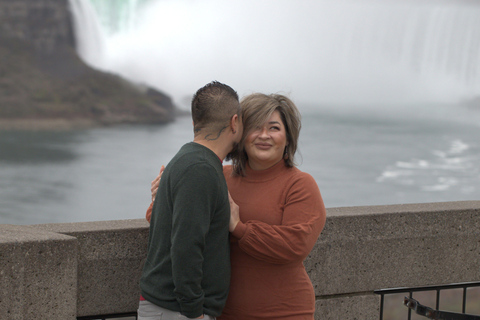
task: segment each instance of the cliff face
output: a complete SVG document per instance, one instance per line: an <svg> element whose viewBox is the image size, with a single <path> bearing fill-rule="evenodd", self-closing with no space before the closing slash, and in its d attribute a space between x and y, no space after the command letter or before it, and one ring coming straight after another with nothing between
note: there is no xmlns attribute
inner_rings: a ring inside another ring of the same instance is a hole
<svg viewBox="0 0 480 320"><path fill-rule="evenodd" d="M2 0L0 3L0 33L3 37L17 39L31 44L36 51L45 54L51 53L57 48L64 46L74 47L75 43L72 27L68 0Z"/></svg>
<svg viewBox="0 0 480 320"><path fill-rule="evenodd" d="M161 92L148 88L140 87L114 75L94 70L81 61L75 51L75 43L68 0L0 0L0 129L19 120L41 121L56 119L93 124L138 123L164 123L172 120L174 116L174 107L169 97Z"/></svg>

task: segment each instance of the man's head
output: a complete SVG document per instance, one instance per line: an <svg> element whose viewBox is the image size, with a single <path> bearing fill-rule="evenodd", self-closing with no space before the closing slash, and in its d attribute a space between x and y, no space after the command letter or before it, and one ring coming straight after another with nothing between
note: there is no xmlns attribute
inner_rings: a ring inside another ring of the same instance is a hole
<svg viewBox="0 0 480 320"><path fill-rule="evenodd" d="M192 114L194 129L194 141L198 142L203 141L202 144L213 144L218 146L225 152L221 152L223 158L228 153L237 149L242 137L243 127L241 116L241 109L237 93L230 87L217 81L213 81L198 90L192 100Z"/></svg>
<svg viewBox="0 0 480 320"><path fill-rule="evenodd" d="M208 141L208 137L213 138L218 136L229 127L233 116L240 117L240 105L238 95L230 86L221 83L217 81L213 81L198 90L192 100L191 106L195 137L202 134Z"/></svg>

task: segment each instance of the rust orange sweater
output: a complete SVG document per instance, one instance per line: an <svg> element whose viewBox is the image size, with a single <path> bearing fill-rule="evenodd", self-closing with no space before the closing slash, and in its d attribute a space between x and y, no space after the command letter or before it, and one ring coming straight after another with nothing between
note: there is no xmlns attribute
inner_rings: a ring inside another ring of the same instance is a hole
<svg viewBox="0 0 480 320"><path fill-rule="evenodd" d="M231 236L231 280L229 294L226 305L219 320L250 320L263 319L314 320L315 298L313 287L303 265L303 260L308 256L325 224L326 212L317 184L312 177L296 168L287 168L281 160L277 165L262 171L254 171L248 167L246 177L231 177L231 166L223 166L230 194L240 209L240 221Z"/></svg>

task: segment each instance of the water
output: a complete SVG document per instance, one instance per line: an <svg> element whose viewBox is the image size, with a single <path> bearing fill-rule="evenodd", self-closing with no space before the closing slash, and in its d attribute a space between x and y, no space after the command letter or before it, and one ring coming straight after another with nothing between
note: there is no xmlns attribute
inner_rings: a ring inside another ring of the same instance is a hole
<svg viewBox="0 0 480 320"><path fill-rule="evenodd" d="M242 96L253 91L287 93L300 107L303 117L303 127L300 139L301 169L312 174L320 188L327 207L469 200L480 200L480 106L468 109L461 101L480 97L480 6L469 1L437 0L420 1L326 0L294 2L290 0L263 1L177 0L71 0L79 55L90 65L154 87L170 94L177 104L184 105L185 97L213 79L230 84ZM63 132L0 132L0 223L25 224L142 218L150 201L150 182L159 170L192 135L190 118L181 118L174 123L163 126L127 126Z"/></svg>
<svg viewBox="0 0 480 320"><path fill-rule="evenodd" d="M316 106L302 108L303 124L300 140L300 169L310 173L317 181L327 207L468 200L480 200L480 111L454 106L434 106L435 114L422 114L413 109L393 114L386 112L356 112ZM182 144L192 140L191 118L185 117L165 126L126 126L62 132L1 132L0 137L0 224L25 224L90 221L143 218L150 201L150 181L154 178L162 164L166 164Z"/></svg>
<svg viewBox="0 0 480 320"><path fill-rule="evenodd" d="M156 126L118 127L66 132L2 132L0 139L0 186L0 200L2 204L0 211L0 223L28 224L37 223L109 220L141 217L149 202L149 184L156 174L162 164L166 164L178 147L190 139L192 129L187 129L191 120L181 117L175 124Z"/></svg>

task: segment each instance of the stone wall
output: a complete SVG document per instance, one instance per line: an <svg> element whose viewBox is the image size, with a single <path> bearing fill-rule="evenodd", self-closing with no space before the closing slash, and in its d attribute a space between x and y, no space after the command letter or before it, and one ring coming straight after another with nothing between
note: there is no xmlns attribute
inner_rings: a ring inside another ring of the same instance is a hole
<svg viewBox="0 0 480 320"><path fill-rule="evenodd" d="M480 238L477 233L480 228L480 201L335 208L328 209L326 226L305 264L316 292L316 320L361 319L370 320L379 318L379 297L372 292L376 289L399 287L410 287L474 281L480 280ZM148 225L144 219L131 220L25 226L0 225L0 319L73 319L78 316L131 312L136 310L139 296L138 281L146 251Z"/></svg>
<svg viewBox="0 0 480 320"><path fill-rule="evenodd" d="M379 296L372 293L375 289L437 285L480 280L480 200L471 202L457 202L340 208L332 208L327 211L328 216L325 228L305 264L314 285L317 297L317 319L378 319Z"/></svg>
<svg viewBox="0 0 480 320"><path fill-rule="evenodd" d="M69 4L68 0L0 0L0 36L2 37L15 39L31 43L38 52L49 54L59 47L66 46L75 47L75 42L73 34Z"/></svg>
<svg viewBox="0 0 480 320"><path fill-rule="evenodd" d="M16 320L39 319L75 319L77 300L77 284L78 242L76 238L60 234L40 230L36 228L10 225L0 225L0 286L1 290L0 297L0 319Z"/></svg>

